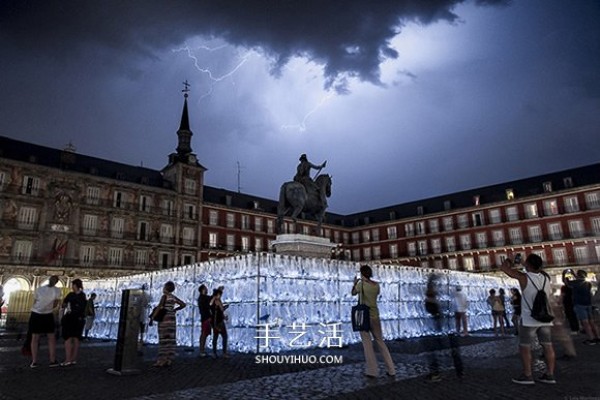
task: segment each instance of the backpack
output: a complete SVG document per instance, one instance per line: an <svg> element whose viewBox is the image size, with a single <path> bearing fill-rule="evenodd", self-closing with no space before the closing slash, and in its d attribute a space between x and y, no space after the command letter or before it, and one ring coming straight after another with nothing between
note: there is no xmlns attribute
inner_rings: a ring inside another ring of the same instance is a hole
<svg viewBox="0 0 600 400"><path fill-rule="evenodd" d="M546 323L551 322L555 319L546 293L544 289L547 278L544 274L544 281L541 289L538 288L528 274L527 276L529 280L530 280L537 292L532 305L531 305L526 301L531 311L531 317L536 320L540 322Z"/></svg>

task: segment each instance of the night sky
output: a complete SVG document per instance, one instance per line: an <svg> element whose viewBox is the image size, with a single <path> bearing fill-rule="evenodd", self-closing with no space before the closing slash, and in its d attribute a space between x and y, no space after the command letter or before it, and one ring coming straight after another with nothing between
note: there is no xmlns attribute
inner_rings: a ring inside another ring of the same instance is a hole
<svg viewBox="0 0 600 400"><path fill-rule="evenodd" d="M58 148L72 142L79 153L161 170L177 145L176 135L182 110L182 82L187 79L191 85L189 101L193 148L206 171L206 184L237 191L239 162L242 192L276 200L281 183L292 179L301 152L314 163L329 161L324 171L334 176L329 211L348 214L598 162L600 138L600 1L592 0L459 1L455 0L335 1L248 0L230 1L52 1L1 0L0 5L0 135Z"/></svg>

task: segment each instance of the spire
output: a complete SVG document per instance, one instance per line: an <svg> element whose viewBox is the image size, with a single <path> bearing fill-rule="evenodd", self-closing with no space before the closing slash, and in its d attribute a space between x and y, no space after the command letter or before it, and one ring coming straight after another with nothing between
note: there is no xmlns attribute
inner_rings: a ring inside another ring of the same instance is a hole
<svg viewBox="0 0 600 400"><path fill-rule="evenodd" d="M177 131L178 139L178 145L176 150L179 155L186 155L192 153L191 144L191 137L193 134L190 129L188 113L187 101L190 84L187 81L183 82L184 88L182 91L184 94L184 105L179 130Z"/></svg>

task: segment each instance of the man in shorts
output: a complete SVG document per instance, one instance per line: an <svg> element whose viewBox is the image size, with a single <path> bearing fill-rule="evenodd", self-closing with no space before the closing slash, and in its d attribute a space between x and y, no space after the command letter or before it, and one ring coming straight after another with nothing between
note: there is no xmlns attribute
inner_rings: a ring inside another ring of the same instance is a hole
<svg viewBox="0 0 600 400"><path fill-rule="evenodd" d="M555 354L551 339L552 322L542 322L535 319L531 316L531 308L534 304L534 300L539 290L544 290L548 299L552 298L551 279L542 269L543 261L537 254L530 254L524 262L526 271L522 272L512 268L514 262L507 257L499 268L509 276L518 280L522 291L521 304L521 325L519 329L519 346L523 369L523 373L520 377L512 379L515 384L530 385L535 384L532 374L532 361L531 346L535 335L543 348L547 371L536 380L540 383L555 384L554 372L555 366Z"/></svg>
<svg viewBox="0 0 600 400"><path fill-rule="evenodd" d="M48 343L50 367L55 367L59 365L56 360L56 349L55 322L54 311L59 306L61 299L61 290L55 286L58 282L58 276L51 276L48 285L37 288L34 293L34 301L29 322L29 329L32 335L31 344L32 362L30 368L36 368L39 366L38 361L39 340L41 335L45 334L48 339Z"/></svg>

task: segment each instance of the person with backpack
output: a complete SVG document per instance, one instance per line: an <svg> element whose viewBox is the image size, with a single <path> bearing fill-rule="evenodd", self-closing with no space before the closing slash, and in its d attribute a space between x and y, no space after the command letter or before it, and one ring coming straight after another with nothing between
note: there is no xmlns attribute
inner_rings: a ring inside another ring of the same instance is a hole
<svg viewBox="0 0 600 400"><path fill-rule="evenodd" d="M565 271L563 274L563 283L572 290L573 296L573 303L576 316L588 337L583 343L587 345L595 345L600 342L600 337L592 319L592 294L591 292L592 286L590 282L586 281L587 276L587 272L583 270L578 270L576 274L576 279L572 280L567 280Z"/></svg>
<svg viewBox="0 0 600 400"><path fill-rule="evenodd" d="M519 329L519 346L523 370L522 375L511 380L516 384L529 385L535 384L532 373L532 360L531 347L534 336L536 336L543 348L547 371L536 380L548 384L555 384L554 372L555 366L555 354L551 338L551 332L553 316L549 301L552 294L551 279L548 274L542 271L543 261L540 256L531 253L524 262L525 273L513 268L514 262L508 258L500 265L501 270L510 277L518 280L522 292L521 301L521 325Z"/></svg>

